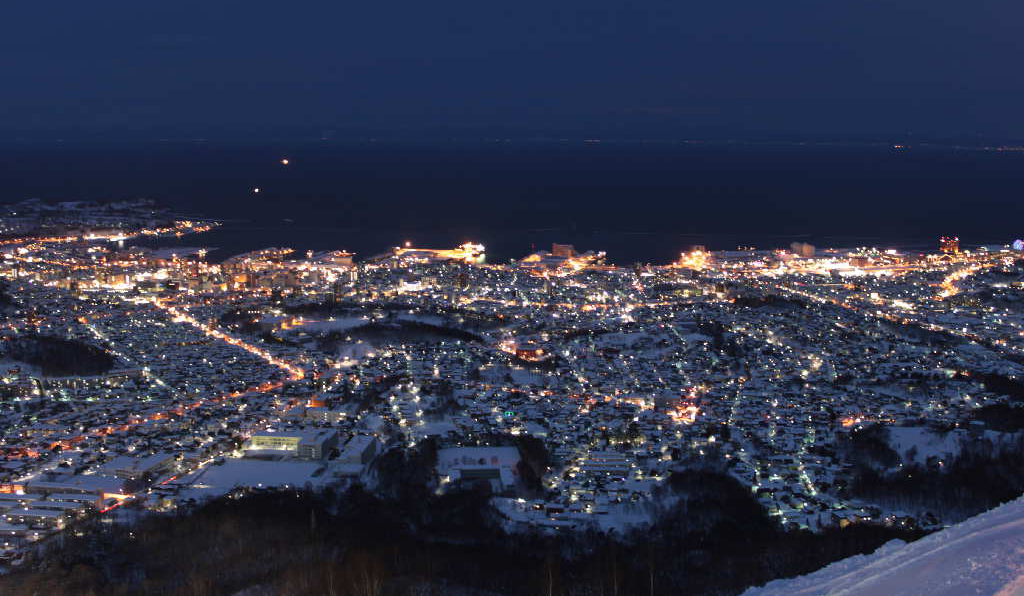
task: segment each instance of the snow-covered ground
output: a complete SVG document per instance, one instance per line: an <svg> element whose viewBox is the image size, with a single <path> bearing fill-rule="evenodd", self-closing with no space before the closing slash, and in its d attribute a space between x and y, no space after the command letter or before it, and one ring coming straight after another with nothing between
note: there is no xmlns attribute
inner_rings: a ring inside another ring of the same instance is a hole
<svg viewBox="0 0 1024 596"><path fill-rule="evenodd" d="M890 439L890 444L897 453L904 458L905 463L925 464L930 457L949 460L960 454L961 442L966 439L967 431L954 431L943 433L937 433L925 427L889 427ZM908 452L913 456L907 458Z"/></svg>
<svg viewBox="0 0 1024 596"><path fill-rule="evenodd" d="M537 528L591 528L606 532L615 531L621 534L647 526L653 521L651 512L640 505L631 502L621 503L596 503L594 507L602 513L568 511L558 515L557 519L546 513L544 509L534 510L529 503L521 499L494 497L491 502L506 521L504 528L510 532L519 532Z"/></svg>
<svg viewBox="0 0 1024 596"><path fill-rule="evenodd" d="M959 429L943 433L924 427L888 427L890 446L901 456L905 464L926 464L929 458L934 457L940 461L949 461L960 455L965 442L983 439L991 442L994 449L1000 450L1008 444L1012 444L1016 435L1012 433L1004 433L988 430L977 436L973 436L965 430Z"/></svg>
<svg viewBox="0 0 1024 596"><path fill-rule="evenodd" d="M7 372L18 368L21 375L38 378L42 376L42 371L41 367L8 358L0 358L0 374L11 374Z"/></svg>
<svg viewBox="0 0 1024 596"><path fill-rule="evenodd" d="M199 500L216 497L226 494L236 487L272 487L281 486L304 487L307 482L317 486L332 480L329 474L323 473L314 477L315 472L324 466L324 462L314 462L293 460L279 461L269 461L246 459L228 458L223 465L208 465L196 472L178 479L174 484L182 487L178 499L195 498Z"/></svg>
<svg viewBox="0 0 1024 596"><path fill-rule="evenodd" d="M306 320L292 327L291 330L300 330L312 334L334 332L341 332L360 327L375 322L369 316L334 317L324 320ZM442 317L431 315L403 314L382 322L386 323L402 321L409 322L417 322L441 326L447 325L447 321Z"/></svg>
<svg viewBox="0 0 1024 596"><path fill-rule="evenodd" d="M359 317L348 317L334 318L327 320L307 320L299 324L292 327L293 330L301 330L312 334L317 333L342 332L365 325L372 322L370 318L365 316Z"/></svg>
<svg viewBox="0 0 1024 596"><path fill-rule="evenodd" d="M908 544L897 540L891 541L873 553L844 559L806 576L770 582L765 587L748 589L745 596L792 595L923 595L934 596L970 594L990 594L1004 596L1024 594L1024 496L951 527Z"/></svg>

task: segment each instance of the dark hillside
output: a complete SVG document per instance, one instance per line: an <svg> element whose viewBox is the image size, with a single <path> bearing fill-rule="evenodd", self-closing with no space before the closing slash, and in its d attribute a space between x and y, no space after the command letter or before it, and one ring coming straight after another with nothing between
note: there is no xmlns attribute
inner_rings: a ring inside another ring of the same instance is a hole
<svg viewBox="0 0 1024 596"><path fill-rule="evenodd" d="M341 495L285 491L216 500L186 514L148 518L129 528L94 522L80 538L71 534L43 560L31 561L0 580L0 593L13 596L102 594L112 596L132 594L160 595L275 594L401 595L406 594L505 594L531 596L538 594L734 594L772 579L804 573L853 554L869 552L892 538L912 539L920 535L876 526L855 526L818 535L805 532L782 532L743 487L729 477L709 470L680 473L670 481L675 503L656 530L621 536L584 533L553 536L501 533L485 496L471 491L438 497L418 491L413 496L400 489L394 499L382 500L357 487Z"/></svg>

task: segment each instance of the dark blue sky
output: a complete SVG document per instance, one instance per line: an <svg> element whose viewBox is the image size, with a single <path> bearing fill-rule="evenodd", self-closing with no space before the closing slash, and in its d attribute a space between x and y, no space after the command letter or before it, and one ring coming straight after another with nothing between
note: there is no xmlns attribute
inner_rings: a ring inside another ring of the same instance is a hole
<svg viewBox="0 0 1024 596"><path fill-rule="evenodd" d="M0 30L0 131L145 132L201 134L211 131L427 130L622 131L656 135L698 130L819 134L887 134L1024 136L1020 108L1024 87L1018 64L1024 53L1024 4L1019 0L703 0L519 0L363 0L201 0L102 1L46 0L5 5Z"/></svg>

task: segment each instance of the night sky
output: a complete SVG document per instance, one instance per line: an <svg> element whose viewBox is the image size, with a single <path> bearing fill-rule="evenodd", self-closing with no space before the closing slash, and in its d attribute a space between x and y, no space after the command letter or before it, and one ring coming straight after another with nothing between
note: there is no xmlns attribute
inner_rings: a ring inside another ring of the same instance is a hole
<svg viewBox="0 0 1024 596"><path fill-rule="evenodd" d="M672 131L703 130L821 133L1024 136L1024 122L1019 115L1024 83L1019 64L1024 52L1024 4L1018 0L731 0L727 1L611 0L436 0L313 1L207 0L104 1L52 0L7 4L0 27L0 131L179 131L187 135L216 130L459 129Z"/></svg>

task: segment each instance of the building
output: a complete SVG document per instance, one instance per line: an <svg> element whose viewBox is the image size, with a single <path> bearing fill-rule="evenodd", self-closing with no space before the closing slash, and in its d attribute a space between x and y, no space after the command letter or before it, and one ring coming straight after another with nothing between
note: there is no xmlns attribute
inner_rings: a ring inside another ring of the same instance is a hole
<svg viewBox="0 0 1024 596"><path fill-rule="evenodd" d="M112 473L114 477L127 480L140 480L148 476L154 478L172 467L175 461L175 454L161 453L139 458L127 456L120 456L103 465L103 469L108 473Z"/></svg>
<svg viewBox="0 0 1024 596"><path fill-rule="evenodd" d="M630 476L630 473L634 465L631 459L624 454L616 452L600 451L589 452L589 454L580 467L583 472L592 476L597 475L624 480Z"/></svg>
<svg viewBox="0 0 1024 596"><path fill-rule="evenodd" d="M124 488L124 479L99 474L85 475L76 475L64 474L62 475L49 475L45 478L31 479L25 483L25 490L34 493L42 493L46 494L55 493L93 495L100 496L104 499L114 498L119 499L128 498L129 494Z"/></svg>
<svg viewBox="0 0 1024 596"><path fill-rule="evenodd" d="M351 438L344 447L338 459L339 462L345 464L367 464L373 459L377 452L378 442L375 437L364 435L356 435Z"/></svg>
<svg viewBox="0 0 1024 596"><path fill-rule="evenodd" d="M308 459L322 459L338 446L339 438L338 431L328 429L313 433L306 433L300 441L298 445L298 457Z"/></svg>
<svg viewBox="0 0 1024 596"><path fill-rule="evenodd" d="M467 242L453 249L434 249L403 247L394 247L393 256L410 262L427 263L454 261L470 264L483 264L487 258L484 245Z"/></svg>
<svg viewBox="0 0 1024 596"><path fill-rule="evenodd" d="M957 237L942 236L939 240L939 246L941 251L948 254L955 254L960 252L959 247L959 238Z"/></svg>
<svg viewBox="0 0 1024 596"><path fill-rule="evenodd" d="M23 524L34 528L63 529L68 517L65 512L48 509L19 508L10 510L4 513L4 520L10 524Z"/></svg>
<svg viewBox="0 0 1024 596"><path fill-rule="evenodd" d="M812 258L815 256L816 250L815 246L807 243L797 242L793 242L790 246L791 250L800 257L807 258Z"/></svg>
<svg viewBox="0 0 1024 596"><path fill-rule="evenodd" d="M553 243L551 253L553 256L565 258L572 258L576 256L574 245Z"/></svg>
<svg viewBox="0 0 1024 596"><path fill-rule="evenodd" d="M501 492L514 487L518 478L519 450L515 447L458 447L438 450L437 472L441 475L443 483L451 483L485 481L489 483L494 492Z"/></svg>
<svg viewBox="0 0 1024 596"><path fill-rule="evenodd" d="M304 415L307 419L334 424L346 419L348 415L348 410L343 408L336 408L332 409L320 406L315 406L306 408Z"/></svg>
<svg viewBox="0 0 1024 596"><path fill-rule="evenodd" d="M536 344L532 343L524 343L516 346L515 351L516 356L521 359L531 361L537 361L542 359L544 355L544 350Z"/></svg>
<svg viewBox="0 0 1024 596"><path fill-rule="evenodd" d="M298 449L298 444L301 440L301 434L285 433L271 433L269 434L256 434L252 435L249 441L248 450L261 450L288 451L296 454Z"/></svg>
<svg viewBox="0 0 1024 596"><path fill-rule="evenodd" d="M316 429L318 430L293 432L255 434L250 438L247 451L269 451L306 459L322 459L333 449L338 445L338 431L331 429Z"/></svg>

